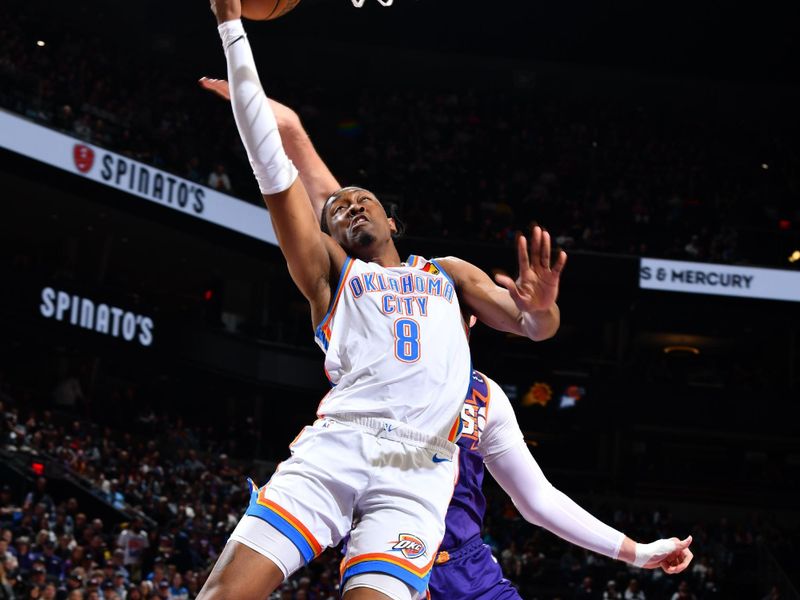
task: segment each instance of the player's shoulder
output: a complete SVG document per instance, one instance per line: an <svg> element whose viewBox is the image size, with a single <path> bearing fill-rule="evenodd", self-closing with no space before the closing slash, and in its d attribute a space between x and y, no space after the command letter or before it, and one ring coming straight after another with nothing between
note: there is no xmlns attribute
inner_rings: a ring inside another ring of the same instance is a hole
<svg viewBox="0 0 800 600"><path fill-rule="evenodd" d="M454 256L447 256L429 259L431 262L438 265L442 269L447 272L451 279L457 284L469 278L470 276L477 267L465 260Z"/></svg>
<svg viewBox="0 0 800 600"><path fill-rule="evenodd" d="M500 384L488 376L478 370L474 370L472 375L473 387L481 388L485 391L481 394L486 396L488 402L493 404L496 400L498 403L510 405L510 400Z"/></svg>
<svg viewBox="0 0 800 600"><path fill-rule="evenodd" d="M500 401L510 403L510 401L507 395L500 384L494 380L482 373L482 376L487 386L491 396L492 400L500 399Z"/></svg>
<svg viewBox="0 0 800 600"><path fill-rule="evenodd" d="M508 396L500 384L485 375L482 375L488 389L489 407L489 411L488 418L496 422L504 422L510 419L516 419L514 410Z"/></svg>
<svg viewBox="0 0 800 600"><path fill-rule="evenodd" d="M437 262L444 266L448 266L459 267L460 265L469 264L464 260L454 256L445 256L441 257L434 257L429 260Z"/></svg>

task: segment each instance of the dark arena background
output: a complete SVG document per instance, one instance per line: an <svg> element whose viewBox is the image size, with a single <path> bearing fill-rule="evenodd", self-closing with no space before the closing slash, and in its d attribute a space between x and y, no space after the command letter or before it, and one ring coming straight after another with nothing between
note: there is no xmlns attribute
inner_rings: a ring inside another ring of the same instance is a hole
<svg viewBox="0 0 800 600"><path fill-rule="evenodd" d="M396 0L390 8L369 0L358 10L346 0L304 0L294 12L273 22L246 25L266 90L298 111L320 154L341 182L362 185L397 204L408 228L400 253L460 256L489 271L516 272L515 234L541 223L570 257L560 284L561 327L554 339L537 344L477 326L471 339L474 365L503 384L533 453L552 483L606 522L639 541L692 534L695 561L677 577L640 569L582 550L523 520L500 488L488 480L484 541L526 599L800 599L800 442L796 405L800 399L800 84L798 22L786 7L685 3ZM227 105L196 85L199 76L225 77L224 59L207 2L55 2L5 0L0 9L0 481L0 598L194 599L247 503L246 476L264 484L328 389L306 304L288 275ZM270 597L288 600L338 598L338 551L330 549Z"/></svg>

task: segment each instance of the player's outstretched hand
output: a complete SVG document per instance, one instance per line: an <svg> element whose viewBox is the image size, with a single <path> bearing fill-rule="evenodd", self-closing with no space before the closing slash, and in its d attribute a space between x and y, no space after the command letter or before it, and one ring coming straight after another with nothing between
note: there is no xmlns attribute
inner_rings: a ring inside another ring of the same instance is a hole
<svg viewBox="0 0 800 600"><path fill-rule="evenodd" d="M676 537L658 540L649 544L638 544L636 550L636 565L646 569L652 569L661 568L666 574L677 574L685 570L693 558L693 554L689 548L692 541L692 536L688 536L685 540L680 540Z"/></svg>
<svg viewBox="0 0 800 600"><path fill-rule="evenodd" d="M532 231L529 253L526 237L521 234L517 240L519 274L516 281L505 275L498 275L494 278L498 284L506 288L519 309L526 313L548 310L555 304L558 294L560 276L568 258L564 250L560 251L555 263L551 265L551 241L550 234L539 226L535 226Z"/></svg>

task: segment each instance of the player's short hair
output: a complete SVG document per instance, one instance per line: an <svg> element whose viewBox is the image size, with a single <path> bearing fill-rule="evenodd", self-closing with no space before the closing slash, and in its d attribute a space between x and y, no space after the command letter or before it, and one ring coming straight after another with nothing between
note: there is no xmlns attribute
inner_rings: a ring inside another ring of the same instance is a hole
<svg viewBox="0 0 800 600"><path fill-rule="evenodd" d="M365 188L357 186L347 186L336 191L328 197L323 205L320 216L320 228L325 234L330 234L330 231L327 220L327 208L330 203L338 198L341 193L356 189L360 189L371 193L383 207L388 216L394 220L397 232L391 235L393 239L399 239L405 234L406 228L405 224L399 217L399 206L393 202L384 203L379 200L375 194Z"/></svg>

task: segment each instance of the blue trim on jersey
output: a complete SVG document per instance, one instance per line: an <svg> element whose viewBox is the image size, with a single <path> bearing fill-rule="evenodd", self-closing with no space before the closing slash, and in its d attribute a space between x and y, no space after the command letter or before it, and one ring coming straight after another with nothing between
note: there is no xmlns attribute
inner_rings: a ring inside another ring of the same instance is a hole
<svg viewBox="0 0 800 600"><path fill-rule="evenodd" d="M315 329L315 337L323 346L325 351L327 351L329 343L322 330L322 325L327 321L331 314L333 309L336 304L336 300L343 282L343 280L350 262L355 260L349 256L347 256L342 266L337 284L332 292L330 305L325 315Z"/></svg>
<svg viewBox="0 0 800 600"><path fill-rule="evenodd" d="M434 265L447 280L452 284L455 292L456 290L456 286L452 278L442 266L434 259L430 259L429 262Z"/></svg>
<svg viewBox="0 0 800 600"><path fill-rule="evenodd" d="M329 346L329 342L323 332L321 328L322 327L318 327L315 332L315 338L321 346L324 351L327 352Z"/></svg>
<svg viewBox="0 0 800 600"><path fill-rule="evenodd" d="M257 503L258 495L258 490L251 492L251 501L244 515L253 516L259 518L273 526L290 540L297 547L307 564L316 557L313 549L300 532L288 521L267 507Z"/></svg>
<svg viewBox="0 0 800 600"><path fill-rule="evenodd" d="M369 560L352 566L346 569L342 575L341 586L343 588L346 581L352 576L365 573L384 573L394 577L402 581L414 589L421 594L425 594L431 575L430 569L424 578L418 577L407 570L394 564L379 560Z"/></svg>

